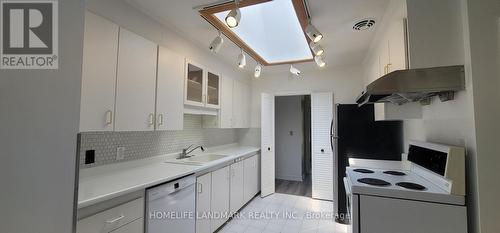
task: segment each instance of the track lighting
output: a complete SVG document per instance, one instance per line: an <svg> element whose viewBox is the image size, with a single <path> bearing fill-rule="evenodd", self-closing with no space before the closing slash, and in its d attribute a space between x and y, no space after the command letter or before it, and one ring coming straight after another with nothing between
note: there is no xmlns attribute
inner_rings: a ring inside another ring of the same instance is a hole
<svg viewBox="0 0 500 233"><path fill-rule="evenodd" d="M323 36L318 30L315 26L310 23L309 23L306 28L306 33L310 40L314 42L315 43L319 42L323 37Z"/></svg>
<svg viewBox="0 0 500 233"><path fill-rule="evenodd" d="M241 50L241 52L238 56L238 67L240 68L244 68L246 65L246 58L244 52L243 54L243 50Z"/></svg>
<svg viewBox="0 0 500 233"><path fill-rule="evenodd" d="M257 64L255 68L254 75L255 78L259 78L260 77L262 68L260 64Z"/></svg>
<svg viewBox="0 0 500 233"><path fill-rule="evenodd" d="M212 41L209 47L210 51L216 54L217 53L218 53L221 48L224 41L221 35L220 30L219 33L217 37Z"/></svg>
<svg viewBox="0 0 500 233"><path fill-rule="evenodd" d="M300 76L301 71L296 68L292 65L290 67L290 73L291 73L296 76Z"/></svg>
<svg viewBox="0 0 500 233"><path fill-rule="evenodd" d="M322 68L326 66L326 62L324 61L322 56L315 56L314 59L318 67Z"/></svg>
<svg viewBox="0 0 500 233"><path fill-rule="evenodd" d="M237 27L240 21L241 17L241 13L239 7L238 9L239 2L240 1L236 0L235 1L236 8L232 9L228 14L225 19L225 21L228 27L231 28Z"/></svg>
<svg viewBox="0 0 500 233"><path fill-rule="evenodd" d="M313 52L316 56L320 56L323 55L324 51L324 50L321 45L317 44L319 43L314 43L312 40L310 43L310 47Z"/></svg>

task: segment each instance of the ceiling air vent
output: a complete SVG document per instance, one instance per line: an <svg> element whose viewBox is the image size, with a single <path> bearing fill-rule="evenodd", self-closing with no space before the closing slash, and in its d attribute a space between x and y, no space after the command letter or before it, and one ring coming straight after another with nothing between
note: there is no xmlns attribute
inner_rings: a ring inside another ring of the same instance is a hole
<svg viewBox="0 0 500 233"><path fill-rule="evenodd" d="M354 24L353 29L356 31L361 31L366 30L374 26L375 24L375 20L373 19L364 19L359 21Z"/></svg>

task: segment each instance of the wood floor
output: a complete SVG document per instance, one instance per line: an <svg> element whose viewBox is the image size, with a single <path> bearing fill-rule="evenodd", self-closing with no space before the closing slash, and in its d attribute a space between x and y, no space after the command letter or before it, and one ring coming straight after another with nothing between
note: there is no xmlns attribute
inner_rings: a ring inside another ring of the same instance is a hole
<svg viewBox="0 0 500 233"><path fill-rule="evenodd" d="M306 175L306 176L302 182L298 181L293 181L276 179L275 182L276 187L275 188L275 192L278 193L288 194L295 195L299 196L312 197L312 190L311 177L310 175Z"/></svg>

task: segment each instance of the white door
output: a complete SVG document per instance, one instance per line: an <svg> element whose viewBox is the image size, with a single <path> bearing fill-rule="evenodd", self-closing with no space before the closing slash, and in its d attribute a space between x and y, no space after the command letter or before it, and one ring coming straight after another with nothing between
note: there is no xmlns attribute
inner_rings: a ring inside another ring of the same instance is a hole
<svg viewBox="0 0 500 233"><path fill-rule="evenodd" d="M163 47L159 46L158 57L158 66L156 98L156 130L183 130L184 104L183 94L184 86L184 66L185 62L183 57Z"/></svg>
<svg viewBox="0 0 500 233"><path fill-rule="evenodd" d="M211 233L211 223L210 218L207 217L211 210L211 181L212 175L209 173L204 175L197 178L197 183L196 206L196 210L197 214L196 225L196 233Z"/></svg>
<svg viewBox="0 0 500 233"><path fill-rule="evenodd" d="M82 77L81 100L80 132L90 131L113 131L113 117L115 102L116 69L118 52L118 46L119 26L101 17L87 11L85 17L85 26L83 56Z"/></svg>
<svg viewBox="0 0 500 233"><path fill-rule="evenodd" d="M274 95L263 93L261 95L261 197L267 196L275 192L275 151L274 147L275 141L275 127L274 120L275 122L274 109Z"/></svg>
<svg viewBox="0 0 500 233"><path fill-rule="evenodd" d="M333 117L333 93L315 93L311 95L312 143L312 197L318 199L333 200L333 180L334 164L333 153L330 142L330 128Z"/></svg>
<svg viewBox="0 0 500 233"><path fill-rule="evenodd" d="M222 214L223 217L212 218L211 224L212 232L216 230L221 226L228 220L230 192L230 171L229 166L225 167L220 169L213 172L212 171L211 204L211 208L212 214L217 215Z"/></svg>
<svg viewBox="0 0 500 233"><path fill-rule="evenodd" d="M118 60L117 78L116 99L115 131L149 131L154 130L155 115L154 117L155 105L156 77L157 59L157 44L154 43L140 36L120 27L120 34Z"/></svg>

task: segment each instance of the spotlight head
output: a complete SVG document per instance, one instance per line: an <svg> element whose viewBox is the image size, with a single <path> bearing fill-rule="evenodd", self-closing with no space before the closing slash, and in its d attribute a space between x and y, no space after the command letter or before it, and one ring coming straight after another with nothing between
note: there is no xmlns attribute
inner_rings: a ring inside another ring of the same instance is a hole
<svg viewBox="0 0 500 233"><path fill-rule="evenodd" d="M324 50L321 45L317 44L319 43L314 43L312 40L310 43L310 47L313 52L316 56L320 56L324 54Z"/></svg>
<svg viewBox="0 0 500 233"><path fill-rule="evenodd" d="M314 59L318 67L322 68L326 66L326 62L324 61L322 56L315 56Z"/></svg>
<svg viewBox="0 0 500 233"><path fill-rule="evenodd" d="M216 54L217 53L218 53L221 48L224 41L221 35L219 34L211 43L209 47L210 51Z"/></svg>
<svg viewBox="0 0 500 233"><path fill-rule="evenodd" d="M260 64L257 64L255 68L254 76L255 78L259 78L260 77L262 68Z"/></svg>
<svg viewBox="0 0 500 233"><path fill-rule="evenodd" d="M301 71L296 68L292 65L290 67L290 72L291 74L296 76L300 76Z"/></svg>
<svg viewBox="0 0 500 233"><path fill-rule="evenodd" d="M238 26L241 18L241 13L239 8L234 8L236 9L232 9L228 14L225 19L226 25L230 28L234 28Z"/></svg>
<svg viewBox="0 0 500 233"><path fill-rule="evenodd" d="M242 69L243 68L246 66L246 58L242 50L241 52L238 56L238 67Z"/></svg>
<svg viewBox="0 0 500 233"><path fill-rule="evenodd" d="M309 23L307 27L306 28L306 33L310 40L314 42L315 43L319 42L323 37L323 36L315 26L310 23Z"/></svg>

